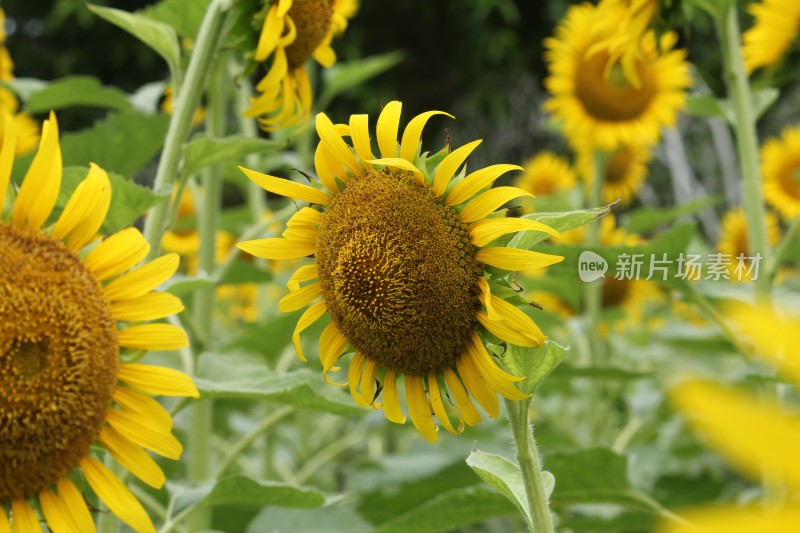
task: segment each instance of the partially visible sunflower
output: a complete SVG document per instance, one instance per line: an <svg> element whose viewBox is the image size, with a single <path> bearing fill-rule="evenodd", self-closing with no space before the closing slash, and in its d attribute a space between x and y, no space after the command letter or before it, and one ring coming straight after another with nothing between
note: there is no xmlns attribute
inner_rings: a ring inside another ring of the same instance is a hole
<svg viewBox="0 0 800 533"><path fill-rule="evenodd" d="M39 140L39 123L27 113L17 113L19 106L17 98L11 91L4 87L0 87L0 108L13 116L17 138L15 151L16 155L28 153L35 148ZM7 82L14 79L14 64L5 45L6 36L5 29L5 12L0 8L0 82Z"/></svg>
<svg viewBox="0 0 800 533"><path fill-rule="evenodd" d="M93 164L52 225L48 222L61 189L62 164L56 117L44 122L41 143L9 212L0 216L0 421L0 531L10 532L9 514L17 533L40 532L40 519L55 533L91 533L96 530L83 494L91 488L109 509L138 533L155 532L152 522L134 495L90 450L99 444L121 465L147 485L160 489L166 478L158 465L144 449L177 460L183 448L173 434L171 416L151 395L199 396L190 378L172 369L120 361L120 350L174 350L188 345L186 333L176 326L150 322L181 311L183 307L178 297L153 290L175 273L179 258L172 253L135 268L151 248L136 228L124 229L91 246L108 212L112 192L107 173ZM3 140L0 149L0 198L9 185L16 139L15 122L3 112Z"/></svg>
<svg viewBox="0 0 800 533"><path fill-rule="evenodd" d="M754 480L761 481L766 477L786 487L790 493L800 492L800 465L797 460L797 451L800 447L800 428L795 417L784 405L704 379L692 379L675 388L670 395L673 404L687 419L690 425L708 441L709 445L724 455L739 472ZM705 533L795 533L800 523L800 506L794 498L778 503L766 501L745 506L728 505L696 509L682 514L691 525L662 524L659 533L687 533L697 531ZM800 326L800 317L785 317L770 309L746 307L733 310L730 314L735 325L734 330L751 339L757 348L756 353L797 385L800 385L800 351L797 347L796 337Z"/></svg>
<svg viewBox="0 0 800 533"><path fill-rule="evenodd" d="M589 50L589 54L604 52L608 55L608 62L606 66L606 76L610 77L614 67L618 64L626 79L632 86L638 88L642 86L637 67L637 63L646 59L639 44L646 35L658 7L658 0L602 0L598 6L605 16L599 18L600 23L612 25L601 32L607 36L598 42Z"/></svg>
<svg viewBox="0 0 800 533"><path fill-rule="evenodd" d="M800 216L800 127L788 127L783 130L780 138L770 138L763 145L761 151L763 183L765 200L770 204L786 219L790 219Z"/></svg>
<svg viewBox="0 0 800 533"><path fill-rule="evenodd" d="M634 246L642 244L646 241L636 234L629 233L622 227L618 227L615 215L609 214L600 219L599 245L603 247L624 246ZM570 244L585 244L587 237L585 225L562 233L559 243Z"/></svg>
<svg viewBox="0 0 800 533"><path fill-rule="evenodd" d="M759 68L774 65L790 47L800 27L800 4L794 0L764 0L748 5L748 10L755 18L755 25L743 33L743 42L742 53L746 69L751 72Z"/></svg>
<svg viewBox="0 0 800 533"><path fill-rule="evenodd" d="M651 158L651 151L644 146L636 144L622 143L609 153L603 178L602 193L602 200L605 204L620 200L624 206L630 203L640 188L648 173L647 165ZM576 149L577 157L577 167L580 175L587 187L591 187L596 171L595 154L591 147L585 146Z"/></svg>
<svg viewBox="0 0 800 533"><path fill-rule="evenodd" d="M556 29L556 36L545 40L546 58L551 72L545 83L552 97L544 106L563 124L568 139L573 143L585 143L610 151L622 143L652 145L658 141L661 128L674 125L679 111L685 104L685 90L692 84L685 51L673 49L676 39L673 33L665 33L658 44L654 32L649 31L638 41L625 45L639 47L632 67L625 67L636 72L639 83L634 86L619 64L613 62L609 49L596 47L600 43L606 42L616 32L616 22L606 11L587 3L570 8L565 18ZM614 54L625 54L624 50L616 50ZM611 61L613 65L609 73L606 69Z"/></svg>
<svg viewBox="0 0 800 533"><path fill-rule="evenodd" d="M346 377L356 404L383 410L390 422L405 423L397 382L404 376L405 394L412 423L429 441L438 438L432 412L447 431L458 434L464 425L453 426L445 408L448 390L463 423L473 425L481 420L473 399L492 417L499 415L498 393L513 400L526 397L512 384L519 379L498 368L484 346L487 334L519 346L539 346L545 341L543 333L526 313L491 292L493 282L485 266L507 271L539 269L558 262L564 258L531 251L491 245L501 236L523 230L557 233L534 220L493 216L494 211L512 199L531 194L513 186L487 189L502 174L521 167L501 164L473 171L464 177L457 172L481 141L473 141L451 152L435 166L419 148L422 130L429 117L443 112L430 111L411 119L397 144L402 104L396 101L386 104L377 120L376 135L380 157L374 156L367 115L352 115L348 124L334 124L324 113L316 116L316 128L321 140L316 148L315 167L324 190L244 169L245 174L267 191L310 203L289 220L283 237L243 242L237 246L256 256L276 260L315 256L313 263L300 267L287 283L290 291L279 303L280 311L291 312L311 304L298 321L293 337L298 356L304 360L299 333L327 314L331 321L321 334L319 350L324 379L331 383L330 372L338 371L337 362L346 353L354 352ZM342 138L349 137L353 148Z"/></svg>
<svg viewBox="0 0 800 533"><path fill-rule="evenodd" d="M744 281L750 280L755 271L752 260L746 259L755 255L750 248L748 234L748 223L743 208L738 208L724 214L721 220L721 226L717 248L718 252L730 257L729 275L731 280ZM778 218L771 212L767 212L766 221L768 241L771 246L776 245L781 237L781 230ZM744 258L741 267L738 259L740 255Z"/></svg>
<svg viewBox="0 0 800 533"><path fill-rule="evenodd" d="M548 151L544 151L527 160L524 164L524 174L514 180L514 185L531 193L535 196L546 196L551 195L559 191L572 188L576 181L576 174L566 159Z"/></svg>
<svg viewBox="0 0 800 533"><path fill-rule="evenodd" d="M163 98L161 105L161 110L168 115L172 115L174 112L174 87L170 84L165 87ZM192 116L192 126L198 126L204 122L207 113L205 108L201 106L198 106Z"/></svg>
<svg viewBox="0 0 800 533"><path fill-rule="evenodd" d="M307 61L312 58L325 68L331 67L336 61L336 56L330 45L333 37L343 32L358 8L358 0L271 0L267 0L268 7L255 53L255 60L260 63L272 58L268 72L256 87L260 94L252 100L250 108L245 111L245 116L257 117L262 130L270 131L302 124L309 118L312 102L311 86L305 68Z"/></svg>

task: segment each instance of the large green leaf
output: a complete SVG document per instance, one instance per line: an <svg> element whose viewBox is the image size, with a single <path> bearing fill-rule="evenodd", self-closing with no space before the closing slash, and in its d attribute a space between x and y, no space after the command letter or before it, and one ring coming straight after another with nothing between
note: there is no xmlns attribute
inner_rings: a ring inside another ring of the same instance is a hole
<svg viewBox="0 0 800 533"><path fill-rule="evenodd" d="M72 107L80 106L104 108L116 110L126 110L131 108L131 104L126 94L117 88L102 86L99 80L90 76L70 76L53 82L30 94L26 104L26 111L33 113L40 113Z"/></svg>
<svg viewBox="0 0 800 533"><path fill-rule="evenodd" d="M516 512L514 506L502 495L492 490L479 486L455 489L435 496L417 508L377 527L373 533L436 533L457 530L495 517L508 515Z"/></svg>
<svg viewBox="0 0 800 533"><path fill-rule="evenodd" d="M194 38L197 34L204 16L210 3L210 0L163 0L138 11L138 14L169 25L173 27L181 37Z"/></svg>
<svg viewBox="0 0 800 533"><path fill-rule="evenodd" d="M543 346L531 348L508 345L507 352L502 358L502 362L513 375L525 378L516 384L521 391L530 394L534 393L540 384L558 365L569 350L548 339Z"/></svg>
<svg viewBox="0 0 800 533"><path fill-rule="evenodd" d="M467 465L486 482L497 489L516 506L525 519L529 528L533 530L533 523L528 504L523 479L518 465L504 457L479 450L474 450L466 460ZM551 474L545 472L546 493L548 498L554 489L555 479Z"/></svg>
<svg viewBox="0 0 800 533"><path fill-rule="evenodd" d="M324 82L324 89L317 102L317 108L324 110L336 96L354 87L362 85L367 81L389 70L402 61L403 55L399 52L391 52L385 54L344 62L340 62L323 72Z"/></svg>
<svg viewBox="0 0 800 533"><path fill-rule="evenodd" d="M184 146L184 175L192 175L207 166L225 161L232 160L241 164L245 156L258 153L271 152L281 149L283 143L257 138L252 138L236 135L220 138L211 138L204 135L197 135Z"/></svg>
<svg viewBox="0 0 800 533"><path fill-rule="evenodd" d="M169 123L169 117L164 115L147 115L136 112L118 113L109 114L104 120L96 122L93 127L79 132L64 134L61 139L62 156L64 166L83 165L93 162L110 172L114 172L130 179L161 150Z"/></svg>
<svg viewBox="0 0 800 533"><path fill-rule="evenodd" d="M630 213L626 225L626 229L633 233L644 233L666 224L671 223L685 216L690 215L716 205L721 202L722 197L718 196L707 196L679 205L662 208L647 207L638 209Z"/></svg>
<svg viewBox="0 0 800 533"><path fill-rule="evenodd" d="M605 206L591 209L552 213L546 212L529 214L522 217L538 221L549 226L557 231L562 232L581 226L609 213L611 209L615 204ZM536 244L550 237L549 234L537 231L524 231L518 233L512 238L507 246L515 248L530 249Z"/></svg>
<svg viewBox="0 0 800 533"><path fill-rule="evenodd" d="M176 31L168 24L154 20L145 16L117 9L89 4L88 8L94 13L136 37L164 58L170 69L173 79L179 79L181 54Z"/></svg>
<svg viewBox="0 0 800 533"><path fill-rule="evenodd" d="M325 383L320 372L305 368L285 373L278 373L254 359L238 354L217 354L205 353L200 358L198 376L195 381L203 397L212 398L228 398L258 400L269 400L273 402L291 405L299 408L345 415L361 415L367 411L357 407L349 396Z"/></svg>
<svg viewBox="0 0 800 533"><path fill-rule="evenodd" d="M687 100L687 110L692 114L696 116L710 118L722 118L732 125L736 123L736 115L733 103L728 99L720 99L706 94L690 96ZM756 118L760 118L775 102L780 95L780 91L775 88L770 87L752 91L751 96L752 105Z"/></svg>
<svg viewBox="0 0 800 533"><path fill-rule="evenodd" d="M372 530L372 526L353 511L341 505L315 509L293 509L272 507L264 509L251 521L247 528L247 533L263 533L267 531L284 532L304 532L319 531L323 523L325 533L360 533Z"/></svg>

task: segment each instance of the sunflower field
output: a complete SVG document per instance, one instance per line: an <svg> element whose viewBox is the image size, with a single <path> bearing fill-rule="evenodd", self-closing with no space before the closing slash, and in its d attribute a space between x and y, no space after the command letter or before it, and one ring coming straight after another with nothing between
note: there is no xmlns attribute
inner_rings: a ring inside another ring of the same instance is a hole
<svg viewBox="0 0 800 533"><path fill-rule="evenodd" d="M794 0L97 0L3 1L0 5L0 533L516 533L800 533L800 3Z"/></svg>

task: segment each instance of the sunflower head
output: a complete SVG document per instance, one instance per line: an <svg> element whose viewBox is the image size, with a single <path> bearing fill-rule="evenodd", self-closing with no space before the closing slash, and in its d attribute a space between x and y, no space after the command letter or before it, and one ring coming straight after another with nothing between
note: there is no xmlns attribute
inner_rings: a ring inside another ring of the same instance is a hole
<svg viewBox="0 0 800 533"><path fill-rule="evenodd" d="M737 208L724 214L721 220L721 226L717 249L719 253L729 256L730 261L729 270L729 277L733 280L748 281L755 271L751 272L751 262L748 258L755 255L749 245L748 229L749 225L743 208ZM767 211L766 220L767 235L770 246L776 245L781 237L781 230L779 220L773 212ZM739 256L743 258L743 268L739 266Z"/></svg>
<svg viewBox="0 0 800 533"><path fill-rule="evenodd" d="M300 344L300 332L325 315L331 320L320 337L320 359L327 382L343 354L354 353L346 377L356 403L384 410L389 421L405 422L397 381L403 380L411 420L427 439L435 440L437 431L431 412L449 432L460 432L464 423L472 425L481 420L473 399L492 417L499 413L497 393L509 398L525 397L512 384L516 379L495 366L482 340L487 337L523 346L538 346L546 339L526 313L491 292L496 279L486 271L490 265L494 276L504 277L509 271L537 269L557 262L563 258L491 244L504 235L522 230L556 233L548 227L529 219L505 218L493 212L510 200L531 194L514 187L489 188L499 176L519 166L497 165L467 173L459 170L480 141L431 157L419 147L423 126L432 115L445 114L434 110L411 119L398 142L401 103L389 102L376 120L376 147L371 143L368 115L352 115L348 124L333 124L325 114L317 115L316 126L321 140L315 154L316 171L324 189L300 184L244 169L251 179L270 192L309 202L290 219L283 237L239 243L243 250L266 259L291 259L314 255L313 263L300 267L288 282L289 293L280 302L280 310L290 312L311 304L299 320L293 339L299 357L305 360ZM448 390L461 417L457 430L451 422L444 400Z"/></svg>
<svg viewBox="0 0 800 533"><path fill-rule="evenodd" d="M602 201L607 204L619 200L624 204L630 204L647 176L647 165L651 157L651 151L645 146L638 144L621 143L607 154L606 165L602 175ZM596 173L596 163L595 152L592 147L584 144L576 148L577 156L577 165L580 175L587 187L591 187Z"/></svg>
<svg viewBox="0 0 800 533"><path fill-rule="evenodd" d="M762 169L765 200L770 204L786 219L792 219L800 216L800 127L786 127L779 138L772 138L766 141L761 149Z"/></svg>
<svg viewBox="0 0 800 533"><path fill-rule="evenodd" d="M764 0L749 4L748 10L755 19L755 24L743 34L742 54L747 70L751 72L756 69L773 65L777 63L785 52L790 48L800 26L800 4L791 0Z"/></svg>
<svg viewBox="0 0 800 533"><path fill-rule="evenodd" d="M62 170L56 118L52 115L44 124L41 144L8 213L0 212L0 375L0 521L0 531L8 531L7 504L17 531L34 531L40 520L28 502L36 499L42 518L53 531L95 531L83 494L85 487L70 480L78 468L86 482L114 513L139 533L155 531L146 513L132 494L90 451L98 443L142 481L157 488L164 484L164 474L144 449L177 459L182 448L171 432L171 416L147 394L198 396L192 380L175 370L120 362L120 349L153 350L176 349L187 345L186 333L174 326L149 322L183 310L181 303L175 296L153 291L177 269L177 256L165 256L134 269L150 249L140 232L132 228L120 231L84 251L85 246L96 241L111 201L111 186L106 172L92 164L84 181L79 184L56 220L48 222L60 192ZM0 197L6 196L17 138L14 121L4 112L2 144L0 148Z"/></svg>
<svg viewBox="0 0 800 533"><path fill-rule="evenodd" d="M515 180L515 185L537 196L549 196L559 191L572 188L576 181L576 174L567 160L549 151L544 151L527 160L524 164L524 174Z"/></svg>
<svg viewBox="0 0 800 533"><path fill-rule="evenodd" d="M546 85L553 98L545 105L564 125L567 137L574 143L589 143L605 150L611 150L623 142L653 144L658 141L660 127L673 125L685 99L684 91L691 83L684 52L673 50L676 37L672 34L665 34L658 44L653 31L647 31L641 39L633 40L626 39L619 43L617 48L608 48L607 43L617 32L617 23L612 10L586 4L572 7L556 30L556 36L545 41L550 72ZM620 56L630 58L625 64L615 60ZM626 50L635 47L631 54Z"/></svg>

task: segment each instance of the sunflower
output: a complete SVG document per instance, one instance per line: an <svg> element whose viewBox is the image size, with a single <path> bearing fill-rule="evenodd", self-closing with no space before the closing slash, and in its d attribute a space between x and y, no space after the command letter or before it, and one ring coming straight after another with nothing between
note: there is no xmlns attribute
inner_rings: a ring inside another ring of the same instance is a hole
<svg viewBox="0 0 800 533"><path fill-rule="evenodd" d="M775 208L784 218L789 219L800 216L800 127L788 127L783 130L780 138L771 138L764 143L761 153L765 200Z"/></svg>
<svg viewBox="0 0 800 533"><path fill-rule="evenodd" d="M724 213L721 222L720 236L717 245L717 251L725 256L730 256L729 275L731 280L748 281L755 273L755 268L748 258L756 255L750 250L748 234L748 222L743 207ZM770 245L775 246L781 238L781 231L778 219L773 212L767 212L766 217L767 236ZM741 267L738 259L740 255L744 258Z"/></svg>
<svg viewBox="0 0 800 533"><path fill-rule="evenodd" d="M629 204L647 176L648 171L647 165L651 157L650 151L644 146L637 144L622 143L609 153L603 177L602 194L602 202L609 203L619 200L624 204ZM577 165L579 173L588 188L592 185L595 174L595 155L592 148L585 146L576 149L578 158Z"/></svg>
<svg viewBox="0 0 800 533"><path fill-rule="evenodd" d="M499 237L524 229L556 234L554 230L533 220L489 216L511 199L532 194L512 186L485 190L502 174L521 167L513 165L494 165L462 176L456 172L481 141L474 141L447 154L437 165L417 148L423 128L429 117L446 112L430 111L411 119L398 146L397 139L402 104L393 100L384 107L377 120L376 135L380 159L373 155L367 115L352 115L348 124L335 124L323 113L316 115L316 129L321 139L315 153L315 167L324 190L244 169L246 176L268 191L311 203L292 216L282 237L239 243L241 249L265 259L291 259L314 255L314 262L300 267L288 281L289 293L278 302L281 311L290 312L312 304L300 318L292 338L299 357L305 361L299 341L301 332L327 313L331 321L321 334L319 350L324 379L331 383L330 372L340 370L335 365L345 353L354 352L346 377L355 403L383 410L390 422L405 423L397 381L402 375L411 421L428 441L438 438L432 411L446 430L455 434L463 429L461 422L455 430L444 405L448 389L465 424L474 425L481 419L472 398L493 418L500 412L496 392L512 400L526 397L512 383L519 379L504 372L493 363L483 343L487 333L518 346L539 346L546 338L526 313L491 292L494 282L485 271L485 265L503 271L534 270L562 261L561 257L525 250L489 245ZM350 137L354 150L343 138Z"/></svg>
<svg viewBox="0 0 800 533"><path fill-rule="evenodd" d="M0 394L0 531L10 532L9 513L17 533L38 532L40 517L53 532L86 533L96 531L84 498L87 484L113 513L139 533L156 531L143 507L118 478L89 452L93 445L101 445L120 464L146 484L158 489L165 483L164 473L144 449L177 460L183 447L171 433L171 416L149 394L198 397L197 389L188 377L172 369L120 361L120 349L169 350L187 346L186 333L178 327L159 323L137 324L165 317L184 309L178 297L152 290L171 276L179 264L177 255L166 255L134 269L150 250L139 230L127 228L85 249L93 241L107 214L112 192L107 174L94 164L52 224L47 223L59 194L62 172L56 117L52 115L44 122L41 143L9 212L0 216ZM16 137L15 122L3 112L3 141L0 150L0 191L3 197L9 184ZM42 512L38 519L32 503Z"/></svg>
<svg viewBox="0 0 800 533"><path fill-rule="evenodd" d="M742 51L745 67L751 72L757 68L774 65L790 47L800 26L800 4L793 0L763 0L748 6L748 10L755 18L755 25L743 33L743 44Z"/></svg>
<svg viewBox="0 0 800 533"><path fill-rule="evenodd" d="M672 33L663 34L658 47L655 34L649 30L640 40L625 45L639 47L632 70L636 72L639 82L635 85L631 83L620 65L614 63L609 73L606 67L613 58L607 49L596 47L614 34L616 24L607 11L588 4L572 6L556 30L556 36L545 40L546 56L551 71L545 85L553 97L544 105L563 125L567 136L572 143L588 143L604 150L612 150L621 143L655 144L658 140L661 127L674 125L678 112L685 103L685 89L692 84L684 50L673 50L676 38Z"/></svg>
<svg viewBox="0 0 800 533"><path fill-rule="evenodd" d="M623 227L619 227L615 216L611 214L603 216L600 220L599 245L603 247L624 246L635 246L643 244L645 241L638 235L627 232ZM587 236L585 225L562 233L560 238L559 243L570 244L585 244Z"/></svg>
<svg viewBox="0 0 800 533"><path fill-rule="evenodd" d="M710 445L724 455L737 470L754 480L770 479L782 484L791 492L800 491L800 468L796 459L797 451L800 446L800 431L796 417L786 411L785 407L774 401L768 400L703 379L695 379L686 382L674 389L670 395L673 403L687 418L691 426L706 439ZM663 524L659 532L664 533L680 533L694 531L706 533L748 533L752 532L789 533L795 532L800 521L800 505L791 498L777 504L770 502L742 507L730 506L709 507L694 510L682 515L693 525L684 527ZM800 317L784 317L769 309L745 307L734 310L731 315L737 331L750 338L757 348L757 354L796 384L800 384L800 352L797 348L796 337L800 322Z"/></svg>
<svg viewBox="0 0 800 533"><path fill-rule="evenodd" d="M645 36L655 15L658 4L658 0L602 0L597 7L605 13L599 20L601 24L612 25L603 30L604 39L599 40L589 51L589 55L602 51L608 55L608 61L605 67L606 78L610 77L614 67L618 65L629 84L636 88L641 88L641 80L638 73L637 63L646 59L639 44Z"/></svg>
<svg viewBox="0 0 800 533"><path fill-rule="evenodd" d="M311 86L305 68L306 62L313 57L322 67L329 68L336 62L336 56L330 45L332 38L345 30L349 19L353 17L358 7L358 0L272 0L265 17L254 57L257 62L264 62L272 56L271 64L266 75L256 87L260 94L252 99L250 108L245 111L244 116L257 117L261 128L267 132L304 123L309 116L312 98Z"/></svg>
<svg viewBox="0 0 800 533"><path fill-rule="evenodd" d="M26 113L18 113L19 103L15 95L5 87L0 87L0 108L13 116L17 138L15 151L16 155L28 153L35 148L39 140L39 123ZM14 64L5 45L6 36L5 29L5 12L0 8L0 82L8 82L14 79L13 71Z"/></svg>
<svg viewBox="0 0 800 533"><path fill-rule="evenodd" d="M526 161L523 166L525 173L514 181L514 185L527 191L536 196L546 196L551 195L561 190L569 189L574 186L576 179L575 172L567 160L549 151L543 151Z"/></svg>

